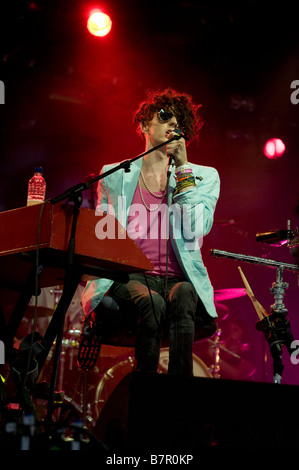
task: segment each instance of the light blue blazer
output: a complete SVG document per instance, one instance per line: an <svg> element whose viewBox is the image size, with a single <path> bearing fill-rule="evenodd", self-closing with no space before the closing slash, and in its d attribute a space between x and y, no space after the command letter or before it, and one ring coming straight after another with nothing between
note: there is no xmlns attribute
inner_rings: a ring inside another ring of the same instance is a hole
<svg viewBox="0 0 299 470"><path fill-rule="evenodd" d="M191 187L190 189L173 196L176 185L174 168L169 178L168 201L169 209L169 237L178 261L186 277L194 286L208 314L213 317L217 317L214 302L214 291L202 259L200 247L204 236L210 232L213 223L214 213L220 190L220 181L218 172L214 168L190 163L196 180L196 187ZM126 229L129 210L138 181L142 164L141 158L132 163L128 173L121 169L99 180L98 191L99 198L98 203L101 210L109 212L109 207L113 206L114 214ZM82 305L85 316L93 311L113 284L112 280L100 278L87 283L82 295ZM119 164L118 163L103 166L102 174Z"/></svg>

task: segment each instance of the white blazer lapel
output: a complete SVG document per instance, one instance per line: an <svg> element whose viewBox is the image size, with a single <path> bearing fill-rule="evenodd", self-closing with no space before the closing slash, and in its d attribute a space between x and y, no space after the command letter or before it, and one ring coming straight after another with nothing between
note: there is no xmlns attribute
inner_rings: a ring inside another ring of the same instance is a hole
<svg viewBox="0 0 299 470"><path fill-rule="evenodd" d="M130 172L124 172L122 181L123 181L121 192L121 195L124 199L124 203L125 211L123 216L125 216L125 220L123 220L125 226L127 225L127 221L129 210L131 205L138 181L141 169L143 159L141 158L131 164L130 168Z"/></svg>

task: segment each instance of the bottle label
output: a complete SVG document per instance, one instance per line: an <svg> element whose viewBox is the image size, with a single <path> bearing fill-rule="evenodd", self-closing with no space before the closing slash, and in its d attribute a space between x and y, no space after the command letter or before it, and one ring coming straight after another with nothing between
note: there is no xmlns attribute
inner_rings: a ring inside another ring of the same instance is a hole
<svg viewBox="0 0 299 470"><path fill-rule="evenodd" d="M29 181L28 186L27 201L27 205L32 205L44 202L45 199L46 183L43 177L40 175L35 174Z"/></svg>

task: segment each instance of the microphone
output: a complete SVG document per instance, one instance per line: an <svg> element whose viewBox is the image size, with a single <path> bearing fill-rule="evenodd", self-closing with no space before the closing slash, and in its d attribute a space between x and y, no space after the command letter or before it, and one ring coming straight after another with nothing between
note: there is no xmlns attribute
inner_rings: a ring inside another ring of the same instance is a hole
<svg viewBox="0 0 299 470"><path fill-rule="evenodd" d="M189 140L187 136L179 129L174 129L173 132L177 135L175 136L174 137L175 140L179 140L181 137L185 139L187 141Z"/></svg>
<svg viewBox="0 0 299 470"><path fill-rule="evenodd" d="M174 156L170 154L169 156L168 165L167 177L168 179L172 171L172 169L174 165ZM180 129L175 129L172 131L175 135L172 138L172 140L178 140L182 137L186 139L187 140L186 138Z"/></svg>

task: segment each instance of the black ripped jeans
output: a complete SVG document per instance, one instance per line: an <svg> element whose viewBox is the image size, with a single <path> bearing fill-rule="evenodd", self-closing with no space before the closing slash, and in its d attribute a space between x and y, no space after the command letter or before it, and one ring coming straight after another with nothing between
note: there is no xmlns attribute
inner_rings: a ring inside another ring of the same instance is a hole
<svg viewBox="0 0 299 470"><path fill-rule="evenodd" d="M192 284L181 278L168 277L167 286L165 277L147 275L145 280L144 274L131 274L129 282L125 284L115 282L109 292L110 296L115 299L121 309L128 310L135 312L137 323L135 354L138 371L147 372L157 372L159 361L162 326L166 324L169 326L169 359L168 374L193 375L193 360L192 351L195 329L195 316L198 300L198 296Z"/></svg>

